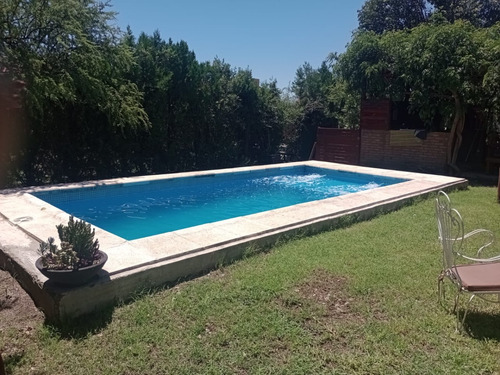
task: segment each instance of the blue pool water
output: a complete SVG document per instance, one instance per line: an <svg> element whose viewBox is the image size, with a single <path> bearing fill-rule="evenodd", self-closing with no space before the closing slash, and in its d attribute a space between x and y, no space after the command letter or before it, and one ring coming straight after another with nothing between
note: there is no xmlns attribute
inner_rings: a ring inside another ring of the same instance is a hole
<svg viewBox="0 0 500 375"><path fill-rule="evenodd" d="M64 211L128 240L140 238L222 220L341 195L393 184L405 181L401 179L331 170L307 166L296 166L230 173L212 174L201 176L176 178L154 181L69 189L59 189L33 193L37 197Z"/></svg>

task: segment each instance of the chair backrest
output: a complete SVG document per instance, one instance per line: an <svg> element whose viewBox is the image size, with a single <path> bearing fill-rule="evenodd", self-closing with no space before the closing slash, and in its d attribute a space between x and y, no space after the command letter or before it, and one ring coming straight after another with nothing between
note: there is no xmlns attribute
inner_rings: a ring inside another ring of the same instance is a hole
<svg viewBox="0 0 500 375"><path fill-rule="evenodd" d="M439 191L436 200L435 205L436 211L436 215L438 227L439 240L441 241L442 237L442 232L440 216L444 213L443 212L451 210L451 202L448 196L445 192L441 191Z"/></svg>
<svg viewBox="0 0 500 375"><path fill-rule="evenodd" d="M443 269L445 270L452 269L455 265L455 255L459 254L463 243L464 231L463 221L459 212L455 209L451 208L450 200L446 193L440 191L436 200L436 213L439 235L439 239L441 243L443 252Z"/></svg>

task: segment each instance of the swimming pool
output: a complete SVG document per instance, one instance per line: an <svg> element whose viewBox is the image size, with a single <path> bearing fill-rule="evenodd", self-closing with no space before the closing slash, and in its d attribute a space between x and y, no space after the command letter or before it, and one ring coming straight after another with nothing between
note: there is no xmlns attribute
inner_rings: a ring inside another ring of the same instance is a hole
<svg viewBox="0 0 500 375"><path fill-rule="evenodd" d="M0 191L0 264L8 266L11 273L22 279L22 284L49 318L74 317L122 299L126 299L138 291L176 281L219 266L247 254L247 250L271 246L282 238L299 235L316 233L336 226L348 216L350 221L366 220L381 213L398 209L417 197L444 189L467 187L467 181L460 178L372 168L316 161L308 161L276 165L243 167L230 169L148 176L129 177L41 187L24 188ZM40 240L46 240L48 236L57 237L56 225L68 222L68 213L37 197L41 193L66 190L81 195L78 199L110 192L125 191L133 187L140 190L149 189L168 180L175 180L176 184L201 181L217 181L225 175L251 175L255 173L274 171L289 173L288 166L313 167L339 172L350 172L373 176L396 178L403 182L376 188L228 219L132 240L127 240L95 225L96 235L102 248L108 255L108 261L101 273L101 277L88 286L67 291L52 288L34 266L35 261L39 256L38 249ZM331 248L332 256L335 251L335 243Z"/></svg>
<svg viewBox="0 0 500 375"><path fill-rule="evenodd" d="M407 181L403 179L349 172L306 166L274 168L236 173L204 174L194 177L172 178L141 183L120 184L87 188L53 190L33 193L37 197L64 211L125 239L132 240L200 225L285 207L390 185Z"/></svg>

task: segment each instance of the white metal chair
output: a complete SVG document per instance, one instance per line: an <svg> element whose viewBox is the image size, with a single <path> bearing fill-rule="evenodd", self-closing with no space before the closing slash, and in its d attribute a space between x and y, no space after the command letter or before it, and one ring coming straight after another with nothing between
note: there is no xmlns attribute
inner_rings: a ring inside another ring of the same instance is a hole
<svg viewBox="0 0 500 375"><path fill-rule="evenodd" d="M464 234L464 225L460 213L452 207L448 195L441 190L436 199L436 213L440 240L443 252L443 268L438 280L438 286L439 302L442 303L445 298L444 280L449 280L456 288L453 311L457 317L457 330L462 330L471 301L476 297L492 302L500 303L500 255L487 256L488 248L494 241L494 236L492 232L484 229L480 229ZM458 306L460 295L464 292L470 293L470 297L466 305L461 320Z"/></svg>

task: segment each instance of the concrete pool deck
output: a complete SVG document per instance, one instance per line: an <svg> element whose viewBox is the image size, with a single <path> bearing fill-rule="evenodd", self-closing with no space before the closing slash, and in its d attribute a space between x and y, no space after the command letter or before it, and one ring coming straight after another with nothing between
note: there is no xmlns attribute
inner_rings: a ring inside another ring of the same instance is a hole
<svg viewBox="0 0 500 375"><path fill-rule="evenodd" d="M134 177L100 181L61 185L56 188L70 188L114 184L141 183L154 180L219 173L230 173L269 168L283 168L296 165L305 165L338 170L408 179L401 183L337 197L297 205L202 225L176 231L129 241L96 227L96 236L99 240L101 249L108 254L108 261L98 277L87 285L76 288L63 288L49 282L36 268L34 264L39 255L38 250L39 242L50 236L57 238L56 224L67 223L69 215L28 193L52 189L56 186L5 190L0 192L0 267L9 271L30 295L49 320L75 317L128 298L138 291L195 275L242 256L250 246L261 247L271 245L283 236L296 234L306 231L313 233L335 226L347 214L358 220L372 217L379 213L396 209L418 196L429 194L442 189L465 188L468 183L465 179L451 177L371 168L315 161L163 175Z"/></svg>

